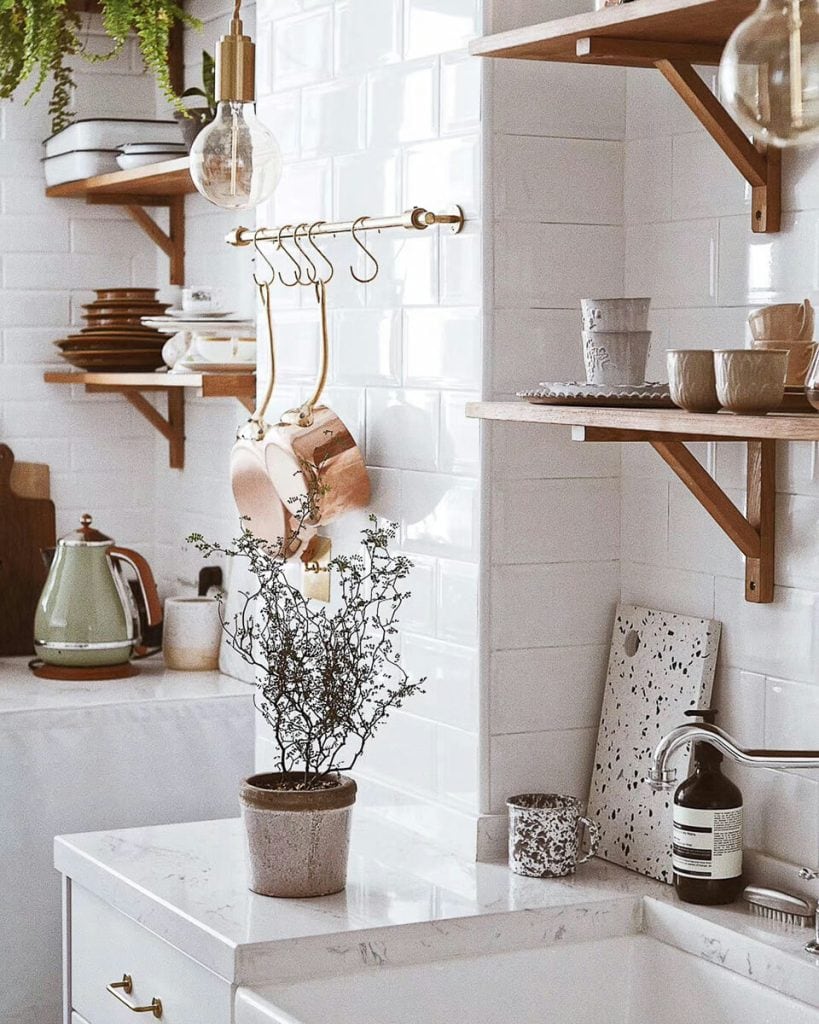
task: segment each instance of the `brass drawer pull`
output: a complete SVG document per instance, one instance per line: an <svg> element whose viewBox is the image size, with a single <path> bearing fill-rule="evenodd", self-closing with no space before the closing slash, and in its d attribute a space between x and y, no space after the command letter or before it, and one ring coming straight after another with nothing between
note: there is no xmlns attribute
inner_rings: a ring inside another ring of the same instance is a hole
<svg viewBox="0 0 819 1024"><path fill-rule="evenodd" d="M106 986L106 990L131 1011L138 1013L152 1013L155 1018L160 1019L163 1011L161 999L154 997L150 1005L146 1006L136 1006L130 1003L118 990L122 990L126 994L131 995L133 988L133 984L132 977L127 974L123 974L122 980L110 983Z"/></svg>

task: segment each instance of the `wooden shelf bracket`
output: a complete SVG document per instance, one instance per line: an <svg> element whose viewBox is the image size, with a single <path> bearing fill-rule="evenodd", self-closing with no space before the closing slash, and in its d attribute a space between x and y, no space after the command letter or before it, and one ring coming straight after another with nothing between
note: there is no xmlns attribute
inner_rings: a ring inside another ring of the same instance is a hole
<svg viewBox="0 0 819 1024"><path fill-rule="evenodd" d="M135 199L131 202L121 202L131 218L165 254L169 259L169 282L173 285L183 285L185 281L185 217L184 196L169 196L161 205L167 205L169 212L169 233L164 232L147 212L143 204L144 200Z"/></svg>
<svg viewBox="0 0 819 1024"><path fill-rule="evenodd" d="M752 190L752 231L756 233L779 232L781 224L781 150L752 142L694 69L692 63L718 65L722 50L721 46L660 41L584 37L577 40L576 55L579 62L607 64L621 66L653 64L678 94L750 185Z"/></svg>
<svg viewBox="0 0 819 1024"><path fill-rule="evenodd" d="M86 392L103 392L120 394L168 441L169 465L172 469L184 470L185 438L185 403L184 390L177 388L164 389L167 399L167 416L165 417L151 404L142 392L133 388L119 388L112 386L86 384Z"/></svg>
<svg viewBox="0 0 819 1024"><path fill-rule="evenodd" d="M779 232L781 224L781 150L752 143L690 64L678 60L664 59L656 62L656 66L707 130L752 188L752 230L756 233Z"/></svg>
<svg viewBox="0 0 819 1024"><path fill-rule="evenodd" d="M747 601L755 603L772 603L774 596L776 441L768 439L747 439L747 482L746 515L742 513L686 446L686 441L710 439L702 436L670 435L666 438L659 434L650 437L645 432L589 427L574 427L572 433L573 440L587 441L647 441L714 520L744 556L746 565L745 596ZM713 437L721 442L744 439L737 438Z"/></svg>

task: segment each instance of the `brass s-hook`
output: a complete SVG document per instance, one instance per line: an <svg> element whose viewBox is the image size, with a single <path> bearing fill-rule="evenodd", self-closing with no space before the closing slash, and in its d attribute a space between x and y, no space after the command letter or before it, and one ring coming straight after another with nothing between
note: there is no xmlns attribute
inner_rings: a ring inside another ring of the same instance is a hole
<svg viewBox="0 0 819 1024"><path fill-rule="evenodd" d="M283 232L289 229L292 229L292 225L284 225L279 228L277 239L277 249L283 252L294 265L296 272L293 282L287 282L281 273L279 273L279 281L286 287L290 288L302 283L301 265L283 243Z"/></svg>
<svg viewBox="0 0 819 1024"><path fill-rule="evenodd" d="M254 268L253 277L255 282L260 291L268 290L274 282L276 278L276 271L273 265L269 259L263 252L258 243L258 236L262 228L258 228L253 235L253 244L257 254L269 267L271 275L268 280L260 280Z"/></svg>
<svg viewBox="0 0 819 1024"><path fill-rule="evenodd" d="M316 252L328 266L329 270L328 276L319 279L326 285L332 280L335 270L333 262L318 245L313 236L315 230L327 222L324 221L316 221L308 228L308 241Z"/></svg>
<svg viewBox="0 0 819 1024"><path fill-rule="evenodd" d="M351 226L351 233L354 241L365 254L372 261L374 268L372 275L369 277L361 277L357 274L353 265L350 266L350 272L353 278L360 283L370 283L375 279L379 272L379 264L377 260L370 250L366 247L357 235L357 230L363 222L368 219L365 215L356 219Z"/></svg>
<svg viewBox="0 0 819 1024"><path fill-rule="evenodd" d="M305 238L309 236L309 232L307 222L295 226L293 233L293 237L294 243L298 251L304 258L308 266L305 271L309 284L316 284L318 277L317 267L308 254L299 243L298 236L300 230L305 229L304 234ZM300 283L305 284L301 278L300 274Z"/></svg>

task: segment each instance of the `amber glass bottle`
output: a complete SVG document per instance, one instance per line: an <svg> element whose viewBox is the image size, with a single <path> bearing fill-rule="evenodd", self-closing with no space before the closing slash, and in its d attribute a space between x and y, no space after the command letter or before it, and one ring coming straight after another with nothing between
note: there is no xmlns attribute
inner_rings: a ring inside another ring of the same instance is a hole
<svg viewBox="0 0 819 1024"><path fill-rule="evenodd" d="M737 899L743 887L742 870L743 831L742 822L743 809L741 791L720 771L723 755L708 743L695 743L694 748L694 773L678 787L674 796L673 862L674 884L679 898L684 902L705 905L718 905L731 903ZM704 709L686 713L710 723L715 722L716 710Z"/></svg>

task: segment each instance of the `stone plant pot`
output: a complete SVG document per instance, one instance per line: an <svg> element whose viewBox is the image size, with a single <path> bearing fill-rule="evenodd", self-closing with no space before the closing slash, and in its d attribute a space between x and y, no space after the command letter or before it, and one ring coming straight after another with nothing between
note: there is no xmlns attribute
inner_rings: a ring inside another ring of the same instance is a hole
<svg viewBox="0 0 819 1024"><path fill-rule="evenodd" d="M189 108L187 112L190 116L186 116L178 111L174 112L174 116L178 123L185 144L189 153L198 134L211 121L209 108Z"/></svg>
<svg viewBox="0 0 819 1024"><path fill-rule="evenodd" d="M242 783L240 801L247 837L251 891L268 896L296 898L323 896L341 891L345 888L352 809L356 796L356 782L345 776L338 776L339 784L331 788L311 791L302 791L277 788L282 782L304 778L302 773L266 773L252 776Z"/></svg>

